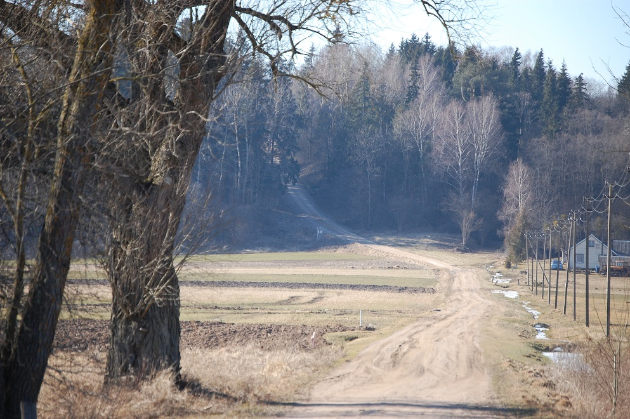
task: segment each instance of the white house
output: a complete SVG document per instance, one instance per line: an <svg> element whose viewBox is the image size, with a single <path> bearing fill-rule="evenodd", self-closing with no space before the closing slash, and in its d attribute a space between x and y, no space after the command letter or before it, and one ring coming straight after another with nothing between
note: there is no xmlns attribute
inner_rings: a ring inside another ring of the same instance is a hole
<svg viewBox="0 0 630 419"><path fill-rule="evenodd" d="M600 255L606 255L608 247L600 240L592 234L591 234L588 241L589 249L589 269L597 270L599 266L599 262L598 260ZM576 253L576 269L586 269L586 262L585 258L587 241L584 239L579 242L575 245ZM574 249L572 246L569 251L568 265L569 269L573 269L573 253ZM611 254L616 255L613 249Z"/></svg>

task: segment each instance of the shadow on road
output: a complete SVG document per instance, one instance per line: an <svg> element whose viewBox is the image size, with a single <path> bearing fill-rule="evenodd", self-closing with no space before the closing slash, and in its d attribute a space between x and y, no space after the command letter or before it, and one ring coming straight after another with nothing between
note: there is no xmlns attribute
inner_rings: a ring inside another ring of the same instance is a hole
<svg viewBox="0 0 630 419"><path fill-rule="evenodd" d="M350 417L356 416L395 417L416 417L421 416L435 418L482 418L523 417L530 417L539 413L538 409L532 408L514 408L476 405L472 404L425 403L401 402L348 403L295 403L269 402L263 402L269 405L282 406L293 409L285 413L282 417L291 418Z"/></svg>

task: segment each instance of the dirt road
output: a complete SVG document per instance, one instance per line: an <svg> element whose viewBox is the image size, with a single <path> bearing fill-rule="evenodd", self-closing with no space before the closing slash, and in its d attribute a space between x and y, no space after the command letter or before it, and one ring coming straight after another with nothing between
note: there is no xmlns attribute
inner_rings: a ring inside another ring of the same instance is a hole
<svg viewBox="0 0 630 419"><path fill-rule="evenodd" d="M392 247L376 245L366 240L361 241L373 249L442 270L443 277L438 287L438 307L415 323L368 347L354 359L335 371L311 389L307 400L296 404L286 417L338 417L367 415L373 417L502 417L510 413L493 405L493 394L490 375L486 368L480 344L482 323L493 311L494 303L480 288L476 272L451 266L431 258ZM307 213L310 204L304 192L298 188L292 192L308 204L301 208ZM336 226L332 221L324 220L328 231L335 232ZM347 237L352 235L343 228L340 232ZM317 220L325 219L318 213Z"/></svg>

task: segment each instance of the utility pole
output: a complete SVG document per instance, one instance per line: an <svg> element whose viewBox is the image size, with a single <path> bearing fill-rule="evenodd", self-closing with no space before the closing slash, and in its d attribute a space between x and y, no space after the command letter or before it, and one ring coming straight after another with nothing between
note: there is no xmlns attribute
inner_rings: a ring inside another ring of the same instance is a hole
<svg viewBox="0 0 630 419"><path fill-rule="evenodd" d="M539 265L538 256L539 245L538 241L539 237L537 234L536 240L535 257L536 261L535 268L535 295L538 295L538 263Z"/></svg>
<svg viewBox="0 0 630 419"><path fill-rule="evenodd" d="M576 250L576 221L577 215L574 211L573 222L573 320L576 321L576 263L577 259Z"/></svg>
<svg viewBox="0 0 630 419"><path fill-rule="evenodd" d="M585 255L586 260L585 281L585 323L586 327L590 327L589 322L589 281L590 265L589 260L590 236L589 213L589 202L588 199L586 204L585 223L586 246Z"/></svg>
<svg viewBox="0 0 630 419"><path fill-rule="evenodd" d="M529 265L528 246L528 237L527 232L523 235L525 236L526 244L526 261L525 259L527 270L527 284L529 284ZM517 285L520 285L520 274L517 278Z"/></svg>
<svg viewBox="0 0 630 419"><path fill-rule="evenodd" d="M542 255L543 261L542 272L543 276L542 287L542 298L544 301L545 297L545 280L546 272L545 274L546 268L546 232L543 226L543 236L542 234L543 242L543 250Z"/></svg>
<svg viewBox="0 0 630 419"><path fill-rule="evenodd" d="M549 226L549 266L548 287L548 303L550 306L551 300L551 285L552 263L552 243L551 226Z"/></svg>
<svg viewBox="0 0 630 419"><path fill-rule="evenodd" d="M532 254L531 267L531 280L530 285L531 291L533 294L534 290L534 254ZM530 244L531 246L531 241ZM532 252L535 253L534 251ZM531 249L533 250L535 249Z"/></svg>
<svg viewBox="0 0 630 419"><path fill-rule="evenodd" d="M559 273L560 269L557 269L556 274L556 279L555 296L555 300L554 309L557 309L558 305L558 293L559 277ZM559 265L559 257L557 258L558 262L558 267Z"/></svg>
<svg viewBox="0 0 630 419"><path fill-rule="evenodd" d="M611 247L612 243L611 238L611 208L613 189L613 185L609 184L608 204L607 235L607 260L606 267L607 285L606 308L606 337L610 336L610 319L611 309L610 305L611 293L611 279L610 275L611 269Z"/></svg>
<svg viewBox="0 0 630 419"><path fill-rule="evenodd" d="M566 278L565 285L564 296L563 315L566 315L567 305L568 290L569 276L569 269L570 255L572 224L571 219L572 215L570 215L568 220L569 222L569 232L567 246L568 253L567 258Z"/></svg>

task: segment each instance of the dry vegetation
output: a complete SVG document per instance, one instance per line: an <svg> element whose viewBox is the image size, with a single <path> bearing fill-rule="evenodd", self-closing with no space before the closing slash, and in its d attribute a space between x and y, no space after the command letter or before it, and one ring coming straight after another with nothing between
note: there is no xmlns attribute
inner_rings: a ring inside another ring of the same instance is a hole
<svg viewBox="0 0 630 419"><path fill-rule="evenodd" d="M590 327L585 327L585 274L576 274L576 321L573 320L573 272L569 274L566 315L563 314L566 271L560 271L559 284L558 309L554 308L556 271L552 275L552 287L551 304L548 303L548 289L542 299L542 288L539 283L538 295L530 291L529 286L525 284L526 278L519 270L492 269L491 272L501 272L505 278L512 278L512 284L490 285L494 289L517 290L521 296L516 300L508 301L504 308L490 324L488 334L493 342L486 349L501 361L495 371L496 383L499 394L506 402L542 407L553 416L564 416L581 418L606 417L630 417L630 360L627 356L630 351L629 326L630 278L613 278L611 302L611 338L605 338L606 304L606 277L596 274L590 274ZM501 342L501 328L524 342L528 346L514 346ZM557 365L542 354L557 348L569 354ZM537 321L550 326L547 332L548 340L535 339L536 332L532 327ZM541 313L536 320L522 308L523 302L528 302L528 306ZM520 287L514 283L519 276L521 283ZM543 277L539 271L539 282Z"/></svg>
<svg viewBox="0 0 630 419"><path fill-rule="evenodd" d="M41 417L156 417L255 416L279 414L286 407L285 403L304 399L311 384L340 362L353 357L370 343L388 335L441 305L439 273L425 268L409 269L388 268L384 256L368 250L356 258L357 247L350 246L332 258L320 258L308 252L300 259L299 254L258 256L220 262L224 271L258 269L257 275L270 268L278 279L288 274L292 281L299 280L298 270L302 263L313 273L305 275L304 282L310 282L315 273L326 280L337 279L348 282L360 282L360 278L390 278L390 282L409 281L415 276L422 281L435 280L437 294L402 294L389 292L300 289L214 288L182 285L182 371L186 388L182 391L171 384L170 377L162 375L147 383L129 383L103 386L105 325L97 343L88 340L89 332L71 328L63 332L90 343L78 350L59 348L55 351L39 404ZM591 275L591 328L584 327L583 291L578 291L577 323L572 320L572 285L569 289L567 316L562 315L563 294L559 299L559 311L539 296L532 294L518 270L494 269L487 265L502 266L501 255L494 253L457 253L450 250L448 240L435 244L435 238L419 235L387 240L412 252L429 252L431 257L459 266L469 266L478 271L487 291L502 289L519 291L520 297L515 301L496 294L500 309L486 320L482 345L488 366L492 371L498 404L537 417L611 417L614 402L616 417L627 417L630 410L629 390L628 335L620 325L627 324L627 279L616 279L613 312L615 340L605 340L599 321L605 314L603 302L604 277ZM65 317L106 318L109 301L107 286L90 281L73 285L70 296L72 312L66 312ZM582 354L577 364L557 366L541 353L557 347ZM541 313L538 320L550 325L549 340L537 340L532 326L535 321L523 307L524 302ZM508 284L492 284L489 279L495 271L513 280ZM374 332L358 326L358 310L363 310L363 323L376 325ZM310 331L331 326L311 341ZM614 371L617 371L617 397L613 391ZM578 290L583 288L584 277L578 275ZM209 273L198 265L193 269L204 275ZM222 326L221 330L209 328L213 324ZM397 261L399 268L409 261ZM190 338L191 328L196 330L194 338ZM220 337L211 342L210 334ZM619 358L618 368L612 367Z"/></svg>
<svg viewBox="0 0 630 419"><path fill-rule="evenodd" d="M185 387L182 391L172 384L172 378L163 372L150 381L106 386L103 384L104 364L103 354L77 354L58 353L54 356L40 397L39 412L42 418L122 418L195 417L208 415L243 416L253 416L270 413L277 409L276 403L280 404L304 388L305 384L320 376L341 354L341 348L328 345L321 345L307 352L294 347L267 351L251 345L211 349L195 348L184 350L182 354Z"/></svg>
<svg viewBox="0 0 630 419"><path fill-rule="evenodd" d="M194 258L182 276L182 371L186 389L181 391L171 384L170 377L161 375L146 383L128 383L105 386L103 380L107 330L105 320L109 314L110 295L108 286L101 281L103 275L92 266L76 265L70 275L75 279L69 286L63 323L58 334L58 342L39 402L39 411L42 417L194 417L211 415L240 416L256 416L273 413L282 408L282 404L304 396L309 386L337 363L353 356L370 343L409 323L433 307L434 294L368 291L268 288L225 288L193 284L201 280L221 280L226 274L236 281L270 278L277 281L359 284L364 282L411 286L436 285L436 273L422 267L384 259L379 255L358 253L354 247L338 252L327 252L231 256ZM359 327L359 310L362 310L363 323L375 326L376 331ZM313 330L318 331L314 340L310 339Z"/></svg>

